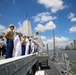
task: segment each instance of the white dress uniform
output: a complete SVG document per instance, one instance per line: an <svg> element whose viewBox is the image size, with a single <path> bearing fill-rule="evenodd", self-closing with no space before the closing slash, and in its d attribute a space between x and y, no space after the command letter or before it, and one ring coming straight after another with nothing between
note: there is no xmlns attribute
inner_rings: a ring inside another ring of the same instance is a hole
<svg viewBox="0 0 76 75"><path fill-rule="evenodd" d="M21 56L21 42L19 36L18 35L15 37L14 44L16 50L15 53L15 57L20 56Z"/></svg>
<svg viewBox="0 0 76 75"><path fill-rule="evenodd" d="M35 46L33 42L31 46L32 52L30 53L34 53L35 47Z"/></svg>
<svg viewBox="0 0 76 75"><path fill-rule="evenodd" d="M25 55L28 55L29 53L29 40L30 39L26 38L26 46Z"/></svg>

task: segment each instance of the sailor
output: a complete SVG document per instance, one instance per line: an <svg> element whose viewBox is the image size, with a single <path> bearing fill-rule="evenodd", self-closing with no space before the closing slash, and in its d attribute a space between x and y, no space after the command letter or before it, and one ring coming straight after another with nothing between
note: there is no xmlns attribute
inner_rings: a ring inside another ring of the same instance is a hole
<svg viewBox="0 0 76 75"><path fill-rule="evenodd" d="M35 52L38 52L38 45L39 44L35 43Z"/></svg>
<svg viewBox="0 0 76 75"><path fill-rule="evenodd" d="M14 25L12 24L8 27L10 28L6 31L5 36L5 37L7 40L6 45L7 43L6 57L5 55L6 60L7 58L11 58L12 56L14 44L13 45L14 35L13 31L14 29Z"/></svg>
<svg viewBox="0 0 76 75"><path fill-rule="evenodd" d="M25 39L26 41L26 36L24 36L21 41L22 45L22 51L21 55L25 55L26 44Z"/></svg>
<svg viewBox="0 0 76 75"><path fill-rule="evenodd" d="M28 55L29 53L29 37L27 37L26 40L26 44L25 55Z"/></svg>
<svg viewBox="0 0 76 75"><path fill-rule="evenodd" d="M20 56L21 56L21 48L22 50L21 45L21 34L22 33L18 32L14 40L14 47L15 53L15 57Z"/></svg>
<svg viewBox="0 0 76 75"><path fill-rule="evenodd" d="M31 52L31 39L29 39L29 55Z"/></svg>
<svg viewBox="0 0 76 75"><path fill-rule="evenodd" d="M36 42L32 41L31 48L32 52L31 50L31 53L34 53L35 47L35 43Z"/></svg>

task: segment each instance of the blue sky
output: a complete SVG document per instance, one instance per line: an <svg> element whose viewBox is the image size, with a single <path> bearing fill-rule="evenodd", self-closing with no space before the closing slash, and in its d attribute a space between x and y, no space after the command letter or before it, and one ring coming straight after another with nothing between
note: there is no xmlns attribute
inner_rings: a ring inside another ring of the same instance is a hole
<svg viewBox="0 0 76 75"><path fill-rule="evenodd" d="M9 26L9 24L13 23L15 25L16 29L20 30L22 26L23 21L26 20L26 13L28 13L28 18L30 21L32 26L33 32L34 33L36 32L34 31L39 31L40 34L42 39L43 39L44 43L48 42L48 43L52 45L52 29L55 28L56 44L57 45L61 46L61 47L66 45L73 41L74 40L76 40L76 9L75 11L76 7L76 0L0 0L0 32L3 31L5 31Z"/></svg>

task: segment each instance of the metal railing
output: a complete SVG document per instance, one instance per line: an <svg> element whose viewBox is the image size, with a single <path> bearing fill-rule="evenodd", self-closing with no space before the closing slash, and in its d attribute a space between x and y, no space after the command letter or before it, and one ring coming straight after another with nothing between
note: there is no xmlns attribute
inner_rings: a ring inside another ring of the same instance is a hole
<svg viewBox="0 0 76 75"><path fill-rule="evenodd" d="M35 54L30 54L28 55L24 56L26 55L23 56L15 57L7 59L1 60L0 61L0 75L27 75L28 71L32 69L31 68L37 61L37 55Z"/></svg>
<svg viewBox="0 0 76 75"><path fill-rule="evenodd" d="M76 73L76 65L70 61L68 59L68 55L66 54L62 54L62 57L56 57L59 59L56 59L57 63L56 61L55 65L61 74L62 75L76 75L75 71Z"/></svg>

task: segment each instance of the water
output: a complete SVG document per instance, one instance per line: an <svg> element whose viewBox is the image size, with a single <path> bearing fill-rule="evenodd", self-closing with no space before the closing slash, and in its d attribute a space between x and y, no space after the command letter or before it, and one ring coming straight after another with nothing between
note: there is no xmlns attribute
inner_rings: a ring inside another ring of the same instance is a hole
<svg viewBox="0 0 76 75"><path fill-rule="evenodd" d="M61 53L65 54L65 53L69 56L69 60L72 61L76 61L76 50L60 50L56 50L56 53L58 51L59 54L63 54ZM48 52L52 55L53 55L53 51L51 50Z"/></svg>
<svg viewBox="0 0 76 75"><path fill-rule="evenodd" d="M71 60L72 62L72 60L76 61L76 50L64 50L59 52L64 53L65 53L69 56L69 60Z"/></svg>

